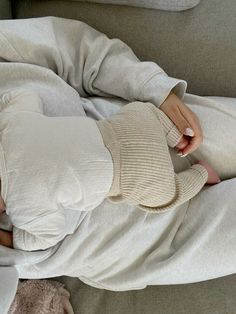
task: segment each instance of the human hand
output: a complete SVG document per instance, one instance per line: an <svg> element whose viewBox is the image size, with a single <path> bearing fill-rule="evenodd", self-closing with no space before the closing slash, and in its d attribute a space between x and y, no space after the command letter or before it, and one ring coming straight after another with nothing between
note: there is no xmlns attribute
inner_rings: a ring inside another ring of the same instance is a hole
<svg viewBox="0 0 236 314"><path fill-rule="evenodd" d="M179 151L183 150L189 143L189 141L185 135L182 136L182 137L176 146L175 146L178 150ZM181 155L183 156L182 153Z"/></svg>
<svg viewBox="0 0 236 314"><path fill-rule="evenodd" d="M13 236L12 232L7 231L0 229L0 245L7 246L5 247L13 248Z"/></svg>
<svg viewBox="0 0 236 314"><path fill-rule="evenodd" d="M198 164L202 164L200 165L204 166L208 173L208 179L206 183L207 184L216 184L222 181L220 179L218 175L218 174L207 162L203 160L199 160L199 161L195 163Z"/></svg>
<svg viewBox="0 0 236 314"><path fill-rule="evenodd" d="M159 108L161 110L171 119L178 129L183 135L183 138L188 142L187 145L184 145L184 148L180 148L179 145L175 146L179 149L178 153L182 152L182 155L186 155L196 150L203 141L203 133L198 118L195 113L190 110L172 91Z"/></svg>

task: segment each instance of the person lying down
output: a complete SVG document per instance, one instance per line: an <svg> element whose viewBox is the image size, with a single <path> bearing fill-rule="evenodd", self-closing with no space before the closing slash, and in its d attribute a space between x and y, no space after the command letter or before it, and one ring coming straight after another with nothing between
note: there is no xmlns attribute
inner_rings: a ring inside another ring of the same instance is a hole
<svg viewBox="0 0 236 314"><path fill-rule="evenodd" d="M68 208L84 211L95 209L106 197L112 202L126 202L133 205L142 210L153 213L161 213L180 205L192 198L200 191L205 184L218 183L221 179L211 180L210 173L215 171L205 162L199 161L188 169L176 174L169 153L168 147L183 147L188 144L171 120L159 109L151 103L137 101L129 103L123 107L115 114L106 119L97 121L91 118L76 116L50 117L43 114L43 104L38 94L30 90L19 88L4 92L0 99L0 126L1 136L0 145L1 193L1 212L5 210L13 225L12 233L0 229L0 244L17 249L28 251L43 250L55 245L66 236L66 221L64 211ZM99 128L98 138L89 134L93 128ZM112 171L112 182L106 182L106 175L108 171ZM98 192L96 188L104 183L104 188ZM86 130L80 131L86 121Z"/></svg>

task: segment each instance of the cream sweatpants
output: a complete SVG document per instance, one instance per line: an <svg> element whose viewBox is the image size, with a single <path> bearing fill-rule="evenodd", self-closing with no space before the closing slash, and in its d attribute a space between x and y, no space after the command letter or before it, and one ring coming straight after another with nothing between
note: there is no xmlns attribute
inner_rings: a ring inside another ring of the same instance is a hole
<svg viewBox="0 0 236 314"><path fill-rule="evenodd" d="M195 152L185 158L181 158L175 154L174 150L170 149L172 159L176 171L187 169L195 160L202 159L208 161L218 172L222 180L220 184L212 186L205 186L200 193L188 202L174 209L162 214L145 213L133 207L113 205L105 202L90 215L90 225L95 221L99 222L99 228L103 234L103 239L109 239L113 237L113 250L108 249L103 257L94 261L86 275L79 278L86 283L99 288L121 291L145 288L148 285L180 284L198 282L236 273L236 252L235 248L236 242L236 99L221 97L203 97L186 94L183 101L198 115L204 134L204 142ZM110 223L114 225L111 229L106 227ZM112 228L116 231L112 233Z"/></svg>

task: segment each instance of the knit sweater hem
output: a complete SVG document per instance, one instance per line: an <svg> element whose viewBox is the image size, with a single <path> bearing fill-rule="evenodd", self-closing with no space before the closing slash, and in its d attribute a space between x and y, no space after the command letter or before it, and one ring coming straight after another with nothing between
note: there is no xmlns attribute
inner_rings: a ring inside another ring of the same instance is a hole
<svg viewBox="0 0 236 314"><path fill-rule="evenodd" d="M162 212L181 204L197 194L205 183L207 179L207 173L203 166L199 165L194 165L189 169L179 174L175 174L168 148L167 142L173 145L179 140L181 135L169 118L151 103L133 102L125 106L116 114L105 120L96 121L102 135L105 145L110 152L113 160L114 173L111 188L107 196L112 203L127 202L134 205L145 211L158 212Z"/></svg>

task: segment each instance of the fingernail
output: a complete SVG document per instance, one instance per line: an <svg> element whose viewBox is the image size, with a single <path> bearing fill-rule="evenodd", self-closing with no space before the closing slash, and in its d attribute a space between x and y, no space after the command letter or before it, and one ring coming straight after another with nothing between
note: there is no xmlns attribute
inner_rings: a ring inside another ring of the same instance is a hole
<svg viewBox="0 0 236 314"><path fill-rule="evenodd" d="M181 157L185 157L189 154L188 153L186 154L182 154L184 153L180 152L176 154Z"/></svg>
<svg viewBox="0 0 236 314"><path fill-rule="evenodd" d="M185 132L184 134L188 136L192 136L190 137L194 136L194 133L192 129L191 128L187 128L186 127Z"/></svg>

